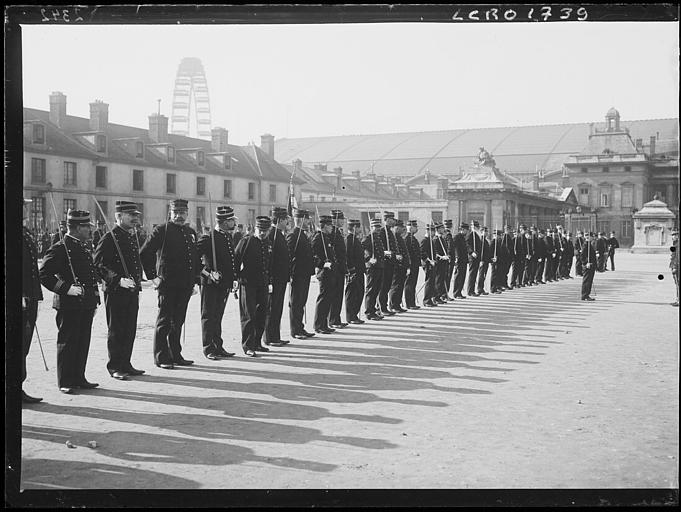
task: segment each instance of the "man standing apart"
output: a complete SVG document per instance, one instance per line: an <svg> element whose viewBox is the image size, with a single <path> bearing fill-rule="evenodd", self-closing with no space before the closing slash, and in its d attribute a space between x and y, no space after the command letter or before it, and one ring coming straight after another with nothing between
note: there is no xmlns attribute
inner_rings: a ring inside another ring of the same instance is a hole
<svg viewBox="0 0 681 512"><path fill-rule="evenodd" d="M583 276L581 292L581 300L586 301L595 301L590 295L592 289L593 281L597 265L596 245L593 243L594 233L588 232L586 235L586 241L583 247L580 257L582 262L583 272Z"/></svg>
<svg viewBox="0 0 681 512"><path fill-rule="evenodd" d="M265 322L265 345L282 346L290 342L281 339L280 328L286 287L290 277L290 259L288 247L286 240L286 232L288 228L288 214L286 208L274 207L271 212L272 226L268 234L268 240L272 249L271 268L272 292Z"/></svg>
<svg viewBox="0 0 681 512"><path fill-rule="evenodd" d="M85 376L85 372L91 337L91 328L95 311L100 302L98 287L98 278L88 243L91 237L92 229L89 212L82 210L68 210L67 217L68 232L62 240L48 249L40 269L40 283L54 293L53 307L56 311L57 337L57 371L58 387L62 393L72 394L74 388L91 389L97 387L97 383L88 382Z"/></svg>
<svg viewBox="0 0 681 512"><path fill-rule="evenodd" d="M183 199L177 199L170 202L170 221L157 226L149 238L141 249L141 259L146 276L157 290L159 307L154 338L154 361L157 366L164 369L173 369L175 365L184 366L194 364L191 360L184 359L181 353L180 337L185 320L188 303L192 295L198 293L197 286L200 281L199 275L201 270L198 256L196 232L185 224L188 214L188 201Z"/></svg>
<svg viewBox="0 0 681 512"><path fill-rule="evenodd" d="M330 306L328 322L331 328L345 328L348 324L342 322L341 317L342 303L343 305L344 288L347 271L347 264L346 249L343 229L345 222L343 211L335 209L330 212L333 220L333 228L331 236L337 263L334 270L336 275L335 280L335 286Z"/></svg>
<svg viewBox="0 0 681 512"><path fill-rule="evenodd" d="M119 380L128 380L129 375L143 375L145 371L135 369L130 362L136 333L139 304L139 294L141 290L142 268L138 247L134 232L135 227L139 222L140 213L135 202L121 200L115 202L115 213L116 223L112 230L103 234L95 250L94 262L103 284L103 292L108 330L107 341L108 356L107 369L112 377Z"/></svg>
<svg viewBox="0 0 681 512"><path fill-rule="evenodd" d="M328 318L332 299L335 293L337 274L335 269L336 259L333 242L331 236L333 228L333 224L331 216L323 215L319 217L320 230L315 233L312 240L312 249L315 266L317 270L316 274L319 285L319 292L316 304L314 323L315 332L323 334L329 334L335 332L328 324Z"/></svg>
<svg viewBox="0 0 681 512"><path fill-rule="evenodd" d="M407 308L415 310L421 308L416 303L416 288L418 280L421 257L421 252L419 243L415 236L418 231L418 224L417 220L408 220L408 232L405 238L405 242L407 247L407 251L409 255L410 263L409 271L405 283L404 297ZM451 273L449 278L451 280Z"/></svg>
<svg viewBox="0 0 681 512"><path fill-rule="evenodd" d="M611 270L614 271L615 267L614 260L615 250L620 247L619 243L615 236L615 232L612 231L608 240L608 256L610 260L611 266ZM607 270L607 260L605 264Z"/></svg>
<svg viewBox="0 0 681 512"><path fill-rule="evenodd" d="M201 285L201 320L203 353L208 359L217 360L226 357L231 357L236 354L226 351L223 346L222 331L222 320L230 292L238 288L235 263L234 248L231 232L235 223L234 210L228 206L217 206L216 211L216 224L212 231L200 238L197 247L199 257L204 265L200 275Z"/></svg>
<svg viewBox="0 0 681 512"><path fill-rule="evenodd" d="M311 277L314 273L314 263L311 245L306 233L309 223L309 211L297 208L293 213L295 228L287 236L287 243L291 261L290 280L289 310L290 330L291 336L297 339L305 339L316 335L306 331L303 321L304 317L304 309L307 302Z"/></svg>
<svg viewBox="0 0 681 512"><path fill-rule="evenodd" d="M273 288L270 272L271 264L271 248L267 237L271 224L270 218L265 216L257 216L253 234L248 234L241 239L235 251L235 266L240 285L239 290L239 299L242 341L242 347L246 355L250 357L257 357L256 351L269 352L269 348L261 346L261 340L265 327L265 321L269 298Z"/></svg>
<svg viewBox="0 0 681 512"><path fill-rule="evenodd" d="M43 300L43 297L38 268L38 248L35 240L28 229L29 211L32 200L23 199L23 236L22 259L22 356L22 385L26 378L26 360L30 347L37 318L38 302ZM31 396L22 389L22 403L38 403L43 399Z"/></svg>
<svg viewBox="0 0 681 512"><path fill-rule="evenodd" d="M364 279L365 273L364 250L359 236L361 232L360 221L352 219L348 221L348 234L345 242L346 246L347 270L347 283L345 289L345 309L347 322L351 324L363 324L365 321L359 319L359 313L361 308L365 287Z"/></svg>

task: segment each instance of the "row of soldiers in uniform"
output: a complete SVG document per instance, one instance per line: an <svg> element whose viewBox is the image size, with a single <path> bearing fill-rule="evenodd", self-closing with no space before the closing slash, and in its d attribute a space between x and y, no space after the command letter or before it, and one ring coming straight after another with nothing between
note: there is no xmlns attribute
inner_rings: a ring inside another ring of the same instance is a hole
<svg viewBox="0 0 681 512"><path fill-rule="evenodd" d="M270 350L265 345L281 346L290 342L280 337L280 324L287 284L289 288L289 318L292 338L304 339L316 335L305 330L303 318L312 274L320 284L314 316L314 332L326 334L348 325L365 323L358 317L363 298L366 319L377 320L408 310L401 307L403 295L408 309L416 309L416 286L420 267L426 271L424 304L431 306L446 299L450 278L454 271L454 297L460 297L468 264L469 296L485 293L482 287L487 266L492 263L492 292L503 290L509 268L513 268L511 287L534 283L543 267L548 280L569 276L568 259L542 258L540 247L563 247L562 235L542 243L543 232L534 237L522 227L514 238L508 230L490 240L463 224L459 235L448 239L442 225L428 225L426 238L419 243L416 239L417 221L409 221L407 227L390 212L384 212L384 222L373 218L369 235L362 237L359 220L349 220L347 236L342 232L345 222L342 210L332 210L332 215L319 217L319 228L309 240L310 212L296 210L291 231L286 208L272 208L271 217L258 216L253 233L243 236L235 230L236 218L230 206L217 207L215 227L199 239L195 231L187 225L188 201L179 199L170 202L169 221L156 227L142 246L136 234L140 214L134 202L116 201L116 225L102 236L93 253L90 247L92 228L88 211L70 210L67 215L68 232L46 252L38 273L36 244L24 229L24 269L25 355L31 340L37 313L37 301L42 299L40 283L54 293L53 306L57 311L57 377L60 391L71 394L75 388L95 388L97 384L86 381L85 372L93 314L101 302L98 284L101 280L108 327L108 370L111 376L122 381L145 372L132 367L130 360L136 332L139 297L144 273L158 292L158 311L153 347L155 365L165 369L194 363L182 357L180 340L189 300L200 288L203 355L213 360L234 356L224 349L221 328L223 315L230 292L239 299L243 353L252 357ZM580 255L593 279L598 255L590 243L584 242ZM340 320L344 297L347 323Z"/></svg>

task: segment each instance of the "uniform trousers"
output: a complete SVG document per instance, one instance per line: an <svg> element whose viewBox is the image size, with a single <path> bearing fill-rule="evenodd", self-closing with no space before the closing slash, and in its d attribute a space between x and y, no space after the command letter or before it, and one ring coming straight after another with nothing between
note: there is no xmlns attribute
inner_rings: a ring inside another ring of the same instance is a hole
<svg viewBox="0 0 681 512"><path fill-rule="evenodd" d="M514 259L512 264L511 281L511 286L518 286L522 283L522 279L524 268L524 259Z"/></svg>
<svg viewBox="0 0 681 512"><path fill-rule="evenodd" d="M21 382L24 382L27 374L26 369L26 358L28 354L32 340L32 336L35 326L37 318L38 306L38 301L31 298L28 302L28 307L22 310L22 365Z"/></svg>
<svg viewBox="0 0 681 512"><path fill-rule="evenodd" d="M131 369L132 365L130 361L136 334L139 303L139 296L137 291L120 290L113 293L104 292L104 302L108 329L107 338L108 359L107 369L111 375L117 371L124 372Z"/></svg>
<svg viewBox="0 0 681 512"><path fill-rule="evenodd" d="M450 260L447 264L447 274L445 282L445 285L447 294L449 294L450 290L452 286L452 278L454 271L454 264L452 260Z"/></svg>
<svg viewBox="0 0 681 512"><path fill-rule="evenodd" d="M529 258L525 257L524 262L523 274L521 282L525 285L527 285L531 283L533 279L533 272L532 257Z"/></svg>
<svg viewBox="0 0 681 512"><path fill-rule="evenodd" d="M678 273L674 273L673 275L676 287L676 301L678 304L679 300L679 284Z"/></svg>
<svg viewBox="0 0 681 512"><path fill-rule="evenodd" d="M331 299L330 308L328 318L328 323L331 325L339 325L342 323L341 318L341 314L344 294L345 274L336 270L335 274L335 285Z"/></svg>
<svg viewBox="0 0 681 512"><path fill-rule="evenodd" d="M353 272L348 275L344 293L345 299L345 305L346 321L349 322L352 320L359 320L359 315L365 290L364 275L363 273Z"/></svg>
<svg viewBox="0 0 681 512"><path fill-rule="evenodd" d="M590 296L592 288L594 276L596 270L592 264L591 268L583 267L583 272L581 292L581 298L584 299Z"/></svg>
<svg viewBox="0 0 681 512"><path fill-rule="evenodd" d="M253 350L262 346L261 341L265 326L265 321L268 304L268 294L267 285L261 283L257 284L241 283L239 295L240 316L242 340L242 347L244 351Z"/></svg>
<svg viewBox="0 0 681 512"><path fill-rule="evenodd" d="M158 287L158 300L159 308L154 339L154 364L171 364L182 359L180 338L186 315L187 306L192 294L193 287L184 288L174 288Z"/></svg>
<svg viewBox="0 0 681 512"><path fill-rule="evenodd" d="M272 285L272 292L269 298L269 306L266 311L265 328L264 334L266 343L278 343L281 339L280 328L286 289L287 281L274 278Z"/></svg>
<svg viewBox="0 0 681 512"><path fill-rule="evenodd" d="M406 278L407 268L399 265L396 265L394 269L392 282L389 293L389 302L390 306L393 310L400 309L402 304L402 299Z"/></svg>
<svg viewBox="0 0 681 512"><path fill-rule="evenodd" d="M423 302L425 303L436 297L436 268L427 263L427 266L425 270L425 274L424 291Z"/></svg>
<svg viewBox="0 0 681 512"><path fill-rule="evenodd" d="M454 276L453 287L453 296L458 297L462 296L466 275L466 265L465 260L463 262L459 261L459 262L455 264Z"/></svg>
<svg viewBox="0 0 681 512"><path fill-rule="evenodd" d="M388 309L388 297L390 289L392 283L395 266L392 262L384 261L383 274L380 291L378 296L378 300L381 312L386 312Z"/></svg>
<svg viewBox="0 0 681 512"><path fill-rule="evenodd" d="M467 295L475 295L475 288L479 267L480 263L479 259L476 258L469 261L468 272L468 276Z"/></svg>
<svg viewBox="0 0 681 512"><path fill-rule="evenodd" d="M289 299L289 310L290 332L291 336L303 334L305 327L303 322L304 316L304 309L307 302L311 277L310 275L294 275L291 281Z"/></svg>
<svg viewBox="0 0 681 512"><path fill-rule="evenodd" d="M314 322L314 330L324 330L329 328L328 322L328 318L331 305L331 301L336 288L336 279L337 273L330 269L323 269L318 269L316 274L319 285L319 293L317 298Z"/></svg>
<svg viewBox="0 0 681 512"><path fill-rule="evenodd" d="M601 272L605 271L606 263L606 259L607 255L603 254L598 256L597 261L597 269L600 273Z"/></svg>
<svg viewBox="0 0 681 512"><path fill-rule="evenodd" d="M58 329L57 342L57 373L58 387L74 387L86 382L85 372L91 337L91 330L95 309L77 310L60 310L56 313L56 324Z"/></svg>
<svg viewBox="0 0 681 512"><path fill-rule="evenodd" d="M436 292L436 296L442 298L444 301L448 296L446 283L448 272L449 263L445 260L439 260L436 264L437 273L435 280Z"/></svg>
<svg viewBox="0 0 681 512"><path fill-rule="evenodd" d="M576 276L582 276L583 274L583 267L580 259L578 255L576 258L575 265Z"/></svg>
<svg viewBox="0 0 681 512"><path fill-rule="evenodd" d="M495 263L494 262L489 265L491 269L490 291L494 292L501 289L505 284L505 280L502 271L504 267L503 263L499 261Z"/></svg>
<svg viewBox="0 0 681 512"><path fill-rule="evenodd" d="M212 284L205 284L201 286L201 322L203 351L204 355L217 354L223 349L223 341L221 337L221 326L225 308L227 303L230 291L230 287L219 286Z"/></svg>
<svg viewBox="0 0 681 512"><path fill-rule="evenodd" d="M541 261L537 260L537 263L535 275L535 282L539 283L539 282L543 281L543 279L545 268L546 262L546 258L541 258Z"/></svg>
<svg viewBox="0 0 681 512"><path fill-rule="evenodd" d="M375 315L377 310L377 299L382 286L383 274L383 269L380 268L371 267L367 269L366 279L365 300L365 316L369 317Z"/></svg>
<svg viewBox="0 0 681 512"><path fill-rule="evenodd" d="M548 282L554 280L554 265L555 259L553 255L550 253L547 257L546 261L545 270L545 278L544 280Z"/></svg>
<svg viewBox="0 0 681 512"><path fill-rule="evenodd" d="M476 293L481 294L484 290L485 282L489 265L489 262L483 260L480 264L478 271L477 283L476 288Z"/></svg>
<svg viewBox="0 0 681 512"><path fill-rule="evenodd" d="M412 307L416 306L416 288L418 280L419 272L419 267L417 264L416 266L412 265L410 268L410 272L405 281L404 291L405 303L407 307Z"/></svg>
<svg viewBox="0 0 681 512"><path fill-rule="evenodd" d="M612 250L608 252L608 256L610 260L611 268L611 270L615 271L615 267L614 260L615 250ZM606 265L607 267L607 263L606 261Z"/></svg>

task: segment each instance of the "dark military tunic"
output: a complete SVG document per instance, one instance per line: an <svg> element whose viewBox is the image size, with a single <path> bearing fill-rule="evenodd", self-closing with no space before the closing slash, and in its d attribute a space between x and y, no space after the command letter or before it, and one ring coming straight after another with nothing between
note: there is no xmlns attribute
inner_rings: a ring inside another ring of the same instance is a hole
<svg viewBox="0 0 681 512"><path fill-rule="evenodd" d="M137 241L134 234L116 225L111 232L107 232L101 237L94 254L94 262L103 284L103 291L108 329L107 343L108 355L107 369L109 373L120 372L125 373L133 369L130 361L136 332L139 303L139 294L141 290L142 268ZM126 277L135 281L135 288L127 289L119 286L120 279ZM114 235L120 250L120 254L113 239ZM122 254L125 267L121 259Z"/></svg>
<svg viewBox="0 0 681 512"><path fill-rule="evenodd" d="M341 229L334 226L331 236L337 261L337 265L335 269L336 273L336 284L333 295L331 299L331 303L328 320L329 325L338 325L342 324L341 319L341 315L344 293L344 285L347 273L347 259L344 235Z"/></svg>
<svg viewBox="0 0 681 512"><path fill-rule="evenodd" d="M359 238L351 232L346 237L345 245L346 249L347 275L347 283L345 289L345 313L347 322L359 320L359 314L365 290L365 272L364 249Z"/></svg>
<svg viewBox="0 0 681 512"><path fill-rule="evenodd" d="M511 283L513 287L522 287L523 283L522 281L525 265L525 261L526 251L524 234L517 234L513 239L512 250L514 257L512 265Z"/></svg>
<svg viewBox="0 0 681 512"><path fill-rule="evenodd" d="M391 309L399 311L401 307L407 273L410 267L410 258L408 249L404 239L400 234L395 234L395 238L399 253L394 267L393 278L389 294L389 304Z"/></svg>
<svg viewBox="0 0 681 512"><path fill-rule="evenodd" d="M500 292L505 288L507 288L507 277L504 273L509 256L507 247L504 244L503 235L494 239L490 242L491 266L491 293Z"/></svg>
<svg viewBox="0 0 681 512"><path fill-rule="evenodd" d="M620 247L619 243L615 237L612 237L607 240L608 248L608 256L610 260L611 266L611 270L615 271L615 267L614 260L615 250ZM607 260L606 262L606 268L607 266Z"/></svg>
<svg viewBox="0 0 681 512"><path fill-rule="evenodd" d="M454 250L454 239L452 234L450 230L446 230L444 238L446 253L451 259L447 262L447 273L445 281L446 292L449 296L450 289L452 284L452 278L455 266L455 258L453 254Z"/></svg>
<svg viewBox="0 0 681 512"><path fill-rule="evenodd" d="M291 336L302 335L306 332L304 324L304 309L307 302L311 277L315 271L312 249L308 235L302 231L300 227L296 227L293 231L289 232L286 237L291 262L290 273L289 316Z"/></svg>
<svg viewBox="0 0 681 512"><path fill-rule="evenodd" d="M453 238L453 248L452 252L454 255L454 279L452 292L453 296L459 298L463 297L463 292L466 276L466 272L468 260L468 256L466 238L463 233L457 233Z"/></svg>
<svg viewBox="0 0 681 512"><path fill-rule="evenodd" d="M22 383L26 378L26 357L29 351L37 318L38 304L43 298L38 268L38 263L39 251L35 240L27 228L24 225L23 230L22 259L22 350L23 354L22 363Z"/></svg>
<svg viewBox="0 0 681 512"><path fill-rule="evenodd" d="M377 233L386 252L390 251L391 255L385 255L384 261L382 283L378 298L380 308L383 313L389 312L388 303L388 298L392 284L396 261L396 257L399 253L399 248L393 232L385 226Z"/></svg>
<svg viewBox="0 0 681 512"><path fill-rule="evenodd" d="M490 242L485 237L481 237L482 239L482 248L477 280L476 289L476 294L485 294L484 285L485 287L485 282L489 265L491 263L492 255Z"/></svg>
<svg viewBox="0 0 681 512"><path fill-rule="evenodd" d="M540 283L544 284L543 277L546 264L547 252L547 247L545 241L545 237L538 237L535 243L536 271L535 269L535 282L539 284Z"/></svg>
<svg viewBox="0 0 681 512"><path fill-rule="evenodd" d="M439 266L438 262L439 257L443 255L442 248L438 241L438 237L428 233L420 243L420 258L424 261L425 275L424 293L423 302L426 305L434 305L433 299L439 298L438 294L437 285Z"/></svg>
<svg viewBox="0 0 681 512"><path fill-rule="evenodd" d="M273 226L270 230L268 237L269 242L272 249L271 271L273 290L270 296L270 303L267 313L265 327L265 340L266 344L273 343L277 343L281 341L280 330L281 318L283 311L283 307L286 287L290 277L290 259L288 246L285 235L278 229Z"/></svg>
<svg viewBox="0 0 681 512"><path fill-rule="evenodd" d="M321 231L317 231L312 238L312 251L316 269L316 274L319 285L319 293L316 304L314 323L315 330L328 330L329 327L328 320L332 299L335 293L339 274L336 268L338 264L336 257L333 240L331 236L326 234ZM325 262L331 262L331 269L324 268Z"/></svg>
<svg viewBox="0 0 681 512"><path fill-rule="evenodd" d="M573 251L575 259L575 270L577 276L582 276L583 272L583 269L580 256L584 245L585 241L584 237L577 236L574 243L574 249Z"/></svg>
<svg viewBox="0 0 681 512"><path fill-rule="evenodd" d="M515 259L514 242L514 237L509 233L504 232L502 236L500 247L503 246L505 250L503 251L502 260L499 261L500 265L500 278L503 280L502 287L508 289L513 287L508 283L509 273Z"/></svg>
<svg viewBox="0 0 681 512"><path fill-rule="evenodd" d="M482 242L480 236L471 229L466 238L466 241L468 257L468 276L467 293L470 297L475 295L475 287L480 263L482 247Z"/></svg>
<svg viewBox="0 0 681 512"><path fill-rule="evenodd" d="M409 273L405 281L404 293L405 301L407 308L413 308L417 306L416 301L416 290L421 262L421 253L419 241L416 238L413 233L408 233L405 238L405 241L410 260Z"/></svg>
<svg viewBox="0 0 681 512"><path fill-rule="evenodd" d="M213 229L212 234L203 235L199 240L197 248L199 258L201 258L203 265L200 276L201 288L201 318L203 355L220 355L223 350L222 323L225 308L236 277L236 272L234 258L234 248L231 235L227 232L217 229ZM222 276L217 283L208 277L211 271L218 271ZM214 239L216 263L213 260L213 243Z"/></svg>
<svg viewBox="0 0 681 512"><path fill-rule="evenodd" d="M187 225L179 225L170 222L157 226L141 249L141 260L147 279L161 278L158 288L159 308L154 339L154 356L155 364L170 364L183 361L180 338L188 304L192 295L193 287L200 282L199 275L201 269L197 249L197 237L195 231Z"/></svg>
<svg viewBox="0 0 681 512"><path fill-rule="evenodd" d="M98 287L98 277L88 244L67 234L62 241L50 247L45 255L40 270L41 284L54 293L53 300L53 308L57 310L56 323L58 328L57 343L57 378L59 387L77 387L86 382L85 371L90 343L92 322L95 311L100 302ZM67 292L73 284L83 287L83 296L68 296Z"/></svg>
<svg viewBox="0 0 681 512"><path fill-rule="evenodd" d="M523 237L523 246L525 253L522 282L526 286L533 284L535 263L534 262L535 257L534 254L534 240L532 235L530 232L526 232Z"/></svg>
<svg viewBox="0 0 681 512"><path fill-rule="evenodd" d="M383 243L379 234L372 231L362 241L362 245L364 253L364 261L366 272L366 284L364 300L365 304L365 316L369 319L374 319L379 317L377 314L377 300L382 287L384 265L385 251ZM374 259L377 260L373 263L369 260Z"/></svg>
<svg viewBox="0 0 681 512"><path fill-rule="evenodd" d="M272 285L271 266L272 250L268 239L261 240L256 235L247 235L240 240L235 251L235 264L240 285L239 300L243 351L255 350L261 346L262 336L264 332L268 303L268 286Z"/></svg>
<svg viewBox="0 0 681 512"><path fill-rule="evenodd" d="M582 278L581 297L583 299L589 297L592 289L594 276L597 269L597 257L595 244L592 242L585 241L580 254L580 259L582 264L583 280ZM590 268L586 268L587 263L590 263Z"/></svg>

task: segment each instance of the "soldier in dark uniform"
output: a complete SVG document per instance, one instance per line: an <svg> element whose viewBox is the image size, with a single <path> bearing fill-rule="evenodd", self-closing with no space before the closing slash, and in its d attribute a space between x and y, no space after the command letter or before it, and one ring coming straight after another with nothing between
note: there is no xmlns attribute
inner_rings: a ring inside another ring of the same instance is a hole
<svg viewBox="0 0 681 512"><path fill-rule="evenodd" d="M271 277L269 273L271 266L271 248L267 237L271 224L270 218L265 216L257 216L254 234L244 236L240 241L235 251L235 266L240 283L239 294L239 299L242 339L242 346L245 354L250 357L256 357L258 351L269 352L268 348L262 346L261 340L265 327L266 312L269 300L268 296L273 290Z"/></svg>
<svg viewBox="0 0 681 512"><path fill-rule="evenodd" d="M466 277L466 273L468 258L467 245L466 241L469 231L469 224L462 222L459 228L459 233L453 237L454 267L453 298L465 299L466 298L462 293Z"/></svg>
<svg viewBox="0 0 681 512"><path fill-rule="evenodd" d="M388 296L392 283L394 271L396 264L396 256L400 253L392 228L395 224L394 212L385 211L383 215L384 221L383 229L378 234L384 249L383 276L380 291L378 299L382 316L392 316L396 313L388 308Z"/></svg>
<svg viewBox="0 0 681 512"><path fill-rule="evenodd" d="M610 270L614 271L615 267L614 260L615 250L620 247L619 243L615 236L615 232L613 230L610 234L610 238L607 240L608 246L608 257L610 260L611 266ZM605 266L607 270L607 259L606 261Z"/></svg>
<svg viewBox="0 0 681 512"><path fill-rule="evenodd" d="M531 257L527 261L527 265L528 271L525 279L528 285L533 286L538 284L535 280L537 266L538 262L537 261L536 248L538 237L538 231L536 226L532 225L529 232L530 238L530 245L529 243Z"/></svg>
<svg viewBox="0 0 681 512"><path fill-rule="evenodd" d="M22 383L26 380L26 360L30 347L37 318L38 302L43 300L43 297L38 268L38 259L39 255L36 242L27 227L29 216L30 199L23 199L23 235L22 258L22 378ZM39 403L43 398L30 396L22 388L22 403Z"/></svg>
<svg viewBox="0 0 681 512"><path fill-rule="evenodd" d="M522 277L523 275L525 263L525 239L524 234L527 227L523 224L518 226L518 231L513 240L512 250L514 257L512 265L511 284L510 288L519 287L523 287Z"/></svg>
<svg viewBox="0 0 681 512"><path fill-rule="evenodd" d="M556 229L556 234L557 242L556 246L557 254L557 260L555 268L556 272L556 279L561 280L566 278L565 274L566 260L567 240L564 234L562 226L558 225Z"/></svg>
<svg viewBox="0 0 681 512"><path fill-rule="evenodd" d="M296 226L287 236L287 243L291 260L290 281L289 311L290 329L291 336L297 339L304 339L312 337L316 334L307 332L303 323L305 306L307 302L311 277L315 270L311 243L306 233L309 223L309 211L302 209L293 211Z"/></svg>
<svg viewBox="0 0 681 512"><path fill-rule="evenodd" d="M371 219L370 224L370 233L362 241L366 271L365 310L365 315L368 320L380 320L382 317L377 310L377 299L382 286L384 261L385 253L383 244L381 240L380 233L382 226L380 219Z"/></svg>
<svg viewBox="0 0 681 512"><path fill-rule="evenodd" d="M577 234L574 244L575 267L577 276L582 276L583 272L581 260L580 256L584 243L585 243L583 231L579 230Z"/></svg>
<svg viewBox="0 0 681 512"><path fill-rule="evenodd" d="M59 221L59 227L57 231L53 234L51 239L50 246L60 242L64 236L68 233L67 226L67 222L64 220Z"/></svg>
<svg viewBox="0 0 681 512"><path fill-rule="evenodd" d="M140 213L137 209L137 203L121 200L115 203L116 226L109 232L105 232L95 249L94 258L95 267L103 283L103 291L108 330L107 343L108 355L107 370L112 377L121 380L128 380L129 375L143 375L145 371L135 369L130 362L136 333L139 304L139 293L141 289L142 269L137 242L135 238L134 229L138 222Z"/></svg>
<svg viewBox="0 0 681 512"><path fill-rule="evenodd" d="M482 249L482 243L476 229L479 225L478 221L473 221L473 229L468 234L466 238L468 257L468 279L467 296L477 296L475 290L475 286L480 263L480 257Z"/></svg>
<svg viewBox="0 0 681 512"><path fill-rule="evenodd" d="M86 242L90 240L92 229L89 212L80 210L68 210L67 215L68 232L62 241L52 246L45 255L40 270L41 284L54 293L53 308L57 310L56 321L58 330L57 341L57 373L58 387L62 393L71 394L74 388L89 389L97 387L97 383L88 382L85 376L85 371L90 344L92 323L95 311L100 302L99 291L97 285L98 278L91 253Z"/></svg>
<svg viewBox="0 0 681 512"><path fill-rule="evenodd" d="M341 321L341 315L344 293L344 288L347 271L347 262L345 240L343 230L345 219L343 212L337 209L331 210L331 215L333 222L333 229L330 236L334 247L334 251L336 258L336 263L334 270L336 274L334 291L331 300L328 321L329 326L336 329L345 328L348 324Z"/></svg>
<svg viewBox="0 0 681 512"><path fill-rule="evenodd" d="M480 266L478 272L476 288L476 295L489 295L489 293L484 290L485 282L489 264L492 258L491 246L489 240L487 239L488 227L482 227L481 232L481 239L482 245L480 261Z"/></svg>
<svg viewBox="0 0 681 512"><path fill-rule="evenodd" d="M337 273L335 269L336 259L333 241L331 237L333 226L331 216L323 215L319 219L319 224L320 230L316 232L312 239L312 251L316 269L316 274L319 285L319 292L316 304L314 323L315 332L323 334L329 334L336 331L328 325L328 316L332 299L336 287Z"/></svg>
<svg viewBox="0 0 681 512"><path fill-rule="evenodd" d="M500 247L504 248L501 254L501 258L499 262L500 268L501 290L503 291L511 289L513 287L508 283L509 273L515 257L514 247L514 238L512 233L512 229L510 225L506 225L504 228L504 232L501 238Z"/></svg>
<svg viewBox="0 0 681 512"><path fill-rule="evenodd" d="M454 296L450 295L450 290L452 283L452 277L454 270L454 249L453 244L454 244L452 232L453 222L451 219L446 219L444 223L445 227L444 243L447 255L449 256L449 260L447 262L447 274L445 279L446 297L448 301L454 300Z"/></svg>
<svg viewBox="0 0 681 512"><path fill-rule="evenodd" d="M676 287L676 300L670 305L677 307L679 306L679 234L678 229L674 228L671 232L672 240L672 244L670 247L671 254L669 267L674 279Z"/></svg>
<svg viewBox="0 0 681 512"><path fill-rule="evenodd" d="M232 237L233 239L233 243L234 247L236 247L243 236L243 224L238 224L234 229ZM236 220L239 217L235 217Z"/></svg>
<svg viewBox="0 0 681 512"><path fill-rule="evenodd" d="M402 299L407 273L410 267L410 262L408 250L402 234L406 232L403 220L397 220L393 228L393 232L397 245L396 263L394 267L393 280L388 297L391 310L399 313L403 313L409 310L402 308Z"/></svg>
<svg viewBox="0 0 681 512"><path fill-rule="evenodd" d="M93 232L92 241L93 247L96 249L102 236L107 232L106 226L104 221L98 220L96 224L97 224L97 229Z"/></svg>
<svg viewBox="0 0 681 512"><path fill-rule="evenodd" d="M572 279L571 274L570 276L572 266L574 250L574 244L572 240L572 233L568 232L566 236L565 245L565 250L563 253L564 269L563 276L567 279Z"/></svg>
<svg viewBox="0 0 681 512"><path fill-rule="evenodd" d="M235 354L224 349L222 336L222 320L230 292L236 292L238 285L236 271L234 249L230 227L233 229L235 223L234 210L228 206L217 206L216 211L216 224L213 230L206 235L200 237L197 247L198 255L204 265L200 275L201 287L201 321L203 353L208 359L215 360L234 356Z"/></svg>
<svg viewBox="0 0 681 512"><path fill-rule="evenodd" d="M423 303L424 307L433 307L438 305L437 298L437 284L436 286L438 267L437 268L438 245L435 234L436 230L436 223L426 224L426 234L420 244L420 259L423 265L425 272L424 292Z"/></svg>
<svg viewBox="0 0 681 512"><path fill-rule="evenodd" d="M598 232L598 237L595 242L596 251L597 259L597 271L602 272L607 271L606 264L608 253L608 244L604 232Z"/></svg>
<svg viewBox="0 0 681 512"><path fill-rule="evenodd" d="M582 249L580 256L582 263L583 271L583 275L581 291L581 300L586 301L595 301L590 295L592 289L593 281L597 265L596 247L593 241L594 234L590 232L586 234L586 241Z"/></svg>
<svg viewBox="0 0 681 512"><path fill-rule="evenodd" d="M408 220L408 232L405 238L405 241L410 260L410 265L408 274L405 283L404 298L405 296L405 303L408 309L420 309L416 302L416 290L419 274L419 270L421 263L421 251L419 242L414 235L418 232L418 222L415 220Z"/></svg>
<svg viewBox="0 0 681 512"><path fill-rule="evenodd" d="M188 303L192 295L198 293L197 286L200 282L199 276L201 268L197 250L197 233L185 223L188 213L188 201L183 199L177 199L170 202L170 221L157 226L149 238L141 249L141 260L147 279L152 280L154 286L158 291L158 299L159 307L154 338L154 361L157 366L164 369L173 369L175 365L186 366L194 363L190 360L184 359L181 353L180 337L185 320Z"/></svg>
<svg viewBox="0 0 681 512"><path fill-rule="evenodd" d="M555 230L549 227L545 243L547 250L545 276L545 282L555 282L555 268L557 260L559 248L556 247L556 241L554 236Z"/></svg>
<svg viewBox="0 0 681 512"><path fill-rule="evenodd" d="M490 292L494 294L500 294L505 289L506 277L503 273L503 269L505 268L505 261L507 249L503 245L503 230L496 230L492 239L489 250L490 254L491 272Z"/></svg>
<svg viewBox="0 0 681 512"><path fill-rule="evenodd" d="M547 252L547 247L545 241L546 237L546 233L544 229L540 229L538 232L538 237L535 243L535 255L537 264L535 274L535 283L538 284L547 284L543 279L546 264Z"/></svg>
<svg viewBox="0 0 681 512"><path fill-rule="evenodd" d="M347 275L347 283L345 289L345 309L347 322L351 324L361 324L366 323L358 318L361 307L365 289L365 273L364 250L362 245L360 236L361 232L360 221L352 219L348 221L348 234L345 241L346 247Z"/></svg>
<svg viewBox="0 0 681 512"><path fill-rule="evenodd" d="M533 269L532 260L534 256L533 240L531 231L527 230L524 233L524 238L523 245L525 252L524 266L523 270L522 283L525 286L533 286Z"/></svg>
<svg viewBox="0 0 681 512"><path fill-rule="evenodd" d="M290 259L288 245L286 239L286 233L288 226L288 214L286 208L274 207L271 212L272 226L268 234L268 240L272 251L270 275L273 287L267 312L265 324L265 345L282 346L289 343L289 340L282 340L280 332L283 307L287 284L290 278Z"/></svg>
<svg viewBox="0 0 681 512"><path fill-rule="evenodd" d="M445 304L450 297L447 293L446 282L449 264L451 260L448 253L444 240L446 235L443 222L435 221L436 231L433 241L436 246L436 265L435 288L436 297L433 299L436 304Z"/></svg>

